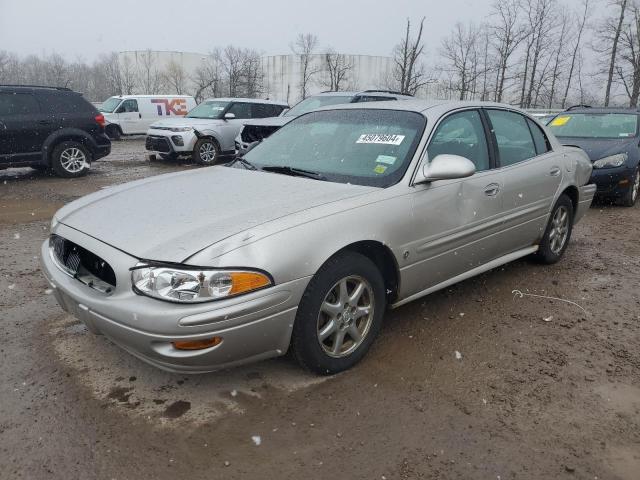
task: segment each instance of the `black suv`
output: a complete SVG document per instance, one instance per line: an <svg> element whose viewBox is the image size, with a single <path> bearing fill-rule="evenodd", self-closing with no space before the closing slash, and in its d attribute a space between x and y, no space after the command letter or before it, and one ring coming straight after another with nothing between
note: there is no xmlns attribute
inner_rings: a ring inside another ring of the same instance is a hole
<svg viewBox="0 0 640 480"><path fill-rule="evenodd" d="M110 154L111 144L104 131L105 120L102 114L80 94L66 88L0 85L0 168L19 167L29 166L38 170L52 169L60 177L77 177L86 174L90 167L91 162Z"/></svg>

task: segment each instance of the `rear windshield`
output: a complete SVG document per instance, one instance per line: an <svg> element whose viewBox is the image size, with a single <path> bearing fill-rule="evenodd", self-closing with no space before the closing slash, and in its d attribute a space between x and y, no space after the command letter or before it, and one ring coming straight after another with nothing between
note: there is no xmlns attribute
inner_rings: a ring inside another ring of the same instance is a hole
<svg viewBox="0 0 640 480"><path fill-rule="evenodd" d="M349 103L353 100L353 96L331 95L327 95L325 96L318 96L310 97L300 102L284 114L284 116L291 117L296 117L325 106Z"/></svg>
<svg viewBox="0 0 640 480"><path fill-rule="evenodd" d="M398 182L405 173L422 135L426 122L425 117L415 112L371 109L344 109L312 112L292 121L269 137L243 157L259 169L270 167L287 167L315 172L329 181L379 187L387 187Z"/></svg>
<svg viewBox="0 0 640 480"><path fill-rule="evenodd" d="M634 114L604 113L564 113L555 117L548 125L552 132L558 137L599 138L627 138L636 136L638 127L638 117Z"/></svg>

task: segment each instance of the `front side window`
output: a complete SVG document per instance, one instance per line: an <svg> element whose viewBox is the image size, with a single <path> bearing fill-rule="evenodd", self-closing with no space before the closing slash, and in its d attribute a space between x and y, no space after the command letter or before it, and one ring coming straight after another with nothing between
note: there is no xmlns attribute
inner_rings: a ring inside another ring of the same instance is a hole
<svg viewBox="0 0 640 480"><path fill-rule="evenodd" d="M5 116L22 115L38 113L40 111L38 103L32 94L28 94L14 93L0 93L0 117Z"/></svg>
<svg viewBox="0 0 640 480"><path fill-rule="evenodd" d="M489 152L483 125L480 114L477 110L470 110L449 115L439 125L427 149L428 157L432 159L441 154L450 154L462 156L472 161L475 165L478 172L490 169Z"/></svg>
<svg viewBox="0 0 640 480"><path fill-rule="evenodd" d="M426 119L420 114L414 112L370 109L344 109L309 113L291 122L276 132L243 157L259 169L270 167L286 167L314 172L329 181L381 187L386 187L397 183L406 171L424 130Z"/></svg>
<svg viewBox="0 0 640 480"><path fill-rule="evenodd" d="M229 105L229 101L208 100L201 103L187 113L186 118L211 119L221 119L225 110L226 110Z"/></svg>
<svg viewBox="0 0 640 480"><path fill-rule="evenodd" d="M134 99L126 99L121 105L118 109L118 113L129 113L138 112L138 105L136 100Z"/></svg>
<svg viewBox="0 0 640 480"><path fill-rule="evenodd" d="M638 116L634 114L606 113L564 113L557 116L548 124L548 128L558 137L614 139L636 137L638 129Z"/></svg>
<svg viewBox="0 0 640 480"><path fill-rule="evenodd" d="M526 117L518 113L500 110L486 110L497 142L500 164L503 168L532 158L537 155L535 145L527 121Z"/></svg>
<svg viewBox="0 0 640 480"><path fill-rule="evenodd" d="M283 115L289 117L296 117L320 108L322 107L340 104L350 103L354 96L340 95L327 95L325 96L319 96L309 97L301 101Z"/></svg>

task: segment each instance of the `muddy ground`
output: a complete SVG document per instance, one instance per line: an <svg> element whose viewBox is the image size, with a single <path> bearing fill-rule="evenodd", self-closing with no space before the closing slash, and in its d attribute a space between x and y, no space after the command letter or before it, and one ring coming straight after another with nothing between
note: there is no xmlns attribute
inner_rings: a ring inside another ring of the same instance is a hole
<svg viewBox="0 0 640 480"><path fill-rule="evenodd" d="M148 163L140 139L115 142L113 155L96 164L87 178L61 180L29 169L0 171L0 479L223 479L478 479L640 479L640 209L596 205L576 228L567 256L551 268L521 260L388 313L383 331L366 359L353 370L331 378L318 378L301 371L287 357L242 368L199 376L172 375L149 367L87 330L58 307L39 270L38 254L53 212L65 203L100 188L130 180L195 167L188 164ZM563 298L579 305L539 297L514 295L514 289L527 294Z"/></svg>

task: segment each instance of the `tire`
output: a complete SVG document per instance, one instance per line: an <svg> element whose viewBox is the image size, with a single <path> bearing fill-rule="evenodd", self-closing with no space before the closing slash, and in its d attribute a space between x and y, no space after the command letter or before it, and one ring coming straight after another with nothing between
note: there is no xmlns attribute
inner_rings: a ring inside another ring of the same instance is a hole
<svg viewBox="0 0 640 480"><path fill-rule="evenodd" d="M568 246L571 236L573 224L574 212L573 204L571 200L566 194L562 194L557 201L551 213L547 227L540 243L538 251L534 254L534 258L540 263L545 264L553 264L559 261Z"/></svg>
<svg viewBox="0 0 640 480"><path fill-rule="evenodd" d="M202 138L197 141L194 147L193 156L194 163L195 162L202 165L214 165L217 161L220 155L220 148L216 141L210 138Z"/></svg>
<svg viewBox="0 0 640 480"><path fill-rule="evenodd" d="M73 178L85 175L90 170L91 155L85 146L78 142L74 141L65 141L56 146L53 151L51 161L51 165L54 172L59 176L65 178Z"/></svg>
<svg viewBox="0 0 640 480"><path fill-rule="evenodd" d="M640 193L640 167L637 167L632 177L632 182L631 186L628 191L619 201L620 205L627 207L633 207L637 200Z"/></svg>
<svg viewBox="0 0 640 480"><path fill-rule="evenodd" d="M366 354L380 329L386 306L386 292L382 275L374 263L363 255L353 252L344 252L329 259L312 278L299 304L292 335L291 346L291 354L301 366L317 374L330 375L349 369L358 363ZM359 285L362 289L360 297L350 303L344 300L355 293ZM345 285L347 295L342 294Z"/></svg>
<svg viewBox="0 0 640 480"><path fill-rule="evenodd" d="M107 126L106 131L106 133L111 140L117 141L121 139L122 133L120 129L117 125L112 124L112 125Z"/></svg>

